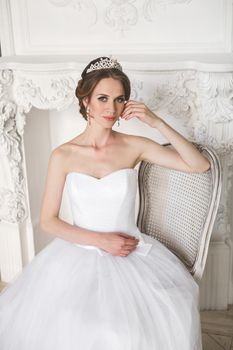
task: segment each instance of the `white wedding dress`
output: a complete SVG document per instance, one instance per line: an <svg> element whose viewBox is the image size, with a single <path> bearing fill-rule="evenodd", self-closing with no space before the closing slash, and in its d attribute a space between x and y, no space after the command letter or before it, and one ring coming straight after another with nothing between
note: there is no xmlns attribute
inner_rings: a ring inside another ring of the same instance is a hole
<svg viewBox="0 0 233 350"><path fill-rule="evenodd" d="M104 232L123 232L140 238L140 243L136 250L126 257L114 256L96 247L80 245L56 238L34 258L32 262L25 267L23 271L0 295L0 350L7 350L201 350L201 339L199 309L199 289L197 284L177 257L158 241L139 231L135 223L135 202L137 187L137 169L126 168L111 173L100 179L77 172L72 172L67 175L66 182L73 214L74 224L89 229Z"/></svg>

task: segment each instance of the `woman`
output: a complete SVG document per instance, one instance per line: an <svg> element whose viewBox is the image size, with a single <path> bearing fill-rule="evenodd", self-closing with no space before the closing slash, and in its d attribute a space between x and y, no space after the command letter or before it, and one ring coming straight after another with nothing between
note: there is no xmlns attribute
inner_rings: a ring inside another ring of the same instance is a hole
<svg viewBox="0 0 233 350"><path fill-rule="evenodd" d="M140 102L130 100L130 82L117 61L106 57L100 57L89 63L83 72L76 91L81 113L88 123L84 132L53 150L50 157L40 220L42 229L57 237L49 245L38 254L30 264L25 267L23 272L0 296L0 350L177 350L201 350L201 338L198 302L198 286L178 258L159 242L138 230L134 221L135 199L137 187L137 173L134 168L140 161L145 160L166 167L188 172L206 172L210 165L208 161L193 145ZM121 118L126 120L136 118L161 132L174 147L175 151L164 147L148 138L124 134L112 130L113 125ZM66 183L74 221L72 225L58 218L63 189Z"/></svg>

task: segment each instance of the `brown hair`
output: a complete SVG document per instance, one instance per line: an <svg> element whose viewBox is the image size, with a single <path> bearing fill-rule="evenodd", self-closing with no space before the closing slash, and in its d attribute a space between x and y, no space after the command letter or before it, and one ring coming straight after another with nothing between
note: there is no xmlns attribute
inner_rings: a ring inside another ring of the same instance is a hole
<svg viewBox="0 0 233 350"><path fill-rule="evenodd" d="M82 78L78 81L78 85L77 85L75 93L79 101L80 111L83 117L87 120L86 110L82 99L86 97L90 98L92 93L96 86L102 79L107 78L112 78L117 80L121 82L124 89L125 95L125 99L128 100L130 96L131 88L129 79L125 73L120 70L116 68L111 68L94 70L90 72L86 73L87 69L93 64L100 60L101 56L88 64L83 71L81 75ZM105 58L107 57L102 57Z"/></svg>

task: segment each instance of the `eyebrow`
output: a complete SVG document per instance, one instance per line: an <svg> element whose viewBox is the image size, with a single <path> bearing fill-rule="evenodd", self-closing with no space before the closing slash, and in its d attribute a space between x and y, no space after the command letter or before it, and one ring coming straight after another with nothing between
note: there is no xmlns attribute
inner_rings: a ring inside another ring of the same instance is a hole
<svg viewBox="0 0 233 350"><path fill-rule="evenodd" d="M111 97L109 95L102 93L104 94L98 94L95 96L102 96ZM125 95L123 94L118 96L115 98L124 97L125 99Z"/></svg>

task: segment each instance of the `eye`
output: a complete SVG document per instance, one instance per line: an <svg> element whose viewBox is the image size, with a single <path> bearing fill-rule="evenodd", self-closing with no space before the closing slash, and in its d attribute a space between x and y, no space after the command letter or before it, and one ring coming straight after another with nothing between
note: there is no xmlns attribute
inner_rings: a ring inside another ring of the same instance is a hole
<svg viewBox="0 0 233 350"><path fill-rule="evenodd" d="M124 97L121 97L117 98L117 101L120 103L124 103L125 102L125 98Z"/></svg>
<svg viewBox="0 0 233 350"><path fill-rule="evenodd" d="M106 96L102 96L97 99L103 102L106 102L107 101L107 97Z"/></svg>

